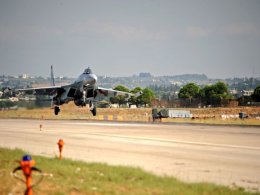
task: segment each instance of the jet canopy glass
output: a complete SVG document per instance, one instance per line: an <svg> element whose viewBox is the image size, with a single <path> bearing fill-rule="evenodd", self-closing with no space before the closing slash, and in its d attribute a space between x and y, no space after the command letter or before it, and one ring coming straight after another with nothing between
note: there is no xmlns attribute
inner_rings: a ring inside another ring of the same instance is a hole
<svg viewBox="0 0 260 195"><path fill-rule="evenodd" d="M88 68L84 70L84 74L92 74L92 70L89 68Z"/></svg>

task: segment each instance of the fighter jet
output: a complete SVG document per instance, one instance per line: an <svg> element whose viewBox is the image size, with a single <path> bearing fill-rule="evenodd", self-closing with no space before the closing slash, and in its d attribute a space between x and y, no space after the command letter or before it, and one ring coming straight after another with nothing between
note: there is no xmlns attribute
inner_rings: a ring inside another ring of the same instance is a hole
<svg viewBox="0 0 260 195"><path fill-rule="evenodd" d="M16 89L15 92L22 93L30 92L36 95L48 95L52 96L52 103L54 107L54 115L58 115L60 111L59 105L60 106L73 100L76 106L84 106L89 105L89 108L94 117L97 113L96 109L96 105L98 97L107 96L112 96L112 97L120 95L125 97L127 101L131 96L137 97L141 95L141 92L134 94L106 88L98 87L97 84L97 75L93 74L91 69L88 68L71 84L60 86L55 86L35 88L20 89ZM55 83L52 81L52 86Z"/></svg>

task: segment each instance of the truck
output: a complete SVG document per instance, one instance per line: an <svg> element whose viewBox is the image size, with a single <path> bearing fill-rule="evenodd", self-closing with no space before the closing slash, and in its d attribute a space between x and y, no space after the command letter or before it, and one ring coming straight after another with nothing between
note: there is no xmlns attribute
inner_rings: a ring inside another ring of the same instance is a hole
<svg viewBox="0 0 260 195"><path fill-rule="evenodd" d="M155 119L159 119L161 120L163 118L192 118L193 115L189 112L191 111L183 110L168 109L164 108L160 109L154 108L153 110L152 108L152 113L153 121L157 120Z"/></svg>

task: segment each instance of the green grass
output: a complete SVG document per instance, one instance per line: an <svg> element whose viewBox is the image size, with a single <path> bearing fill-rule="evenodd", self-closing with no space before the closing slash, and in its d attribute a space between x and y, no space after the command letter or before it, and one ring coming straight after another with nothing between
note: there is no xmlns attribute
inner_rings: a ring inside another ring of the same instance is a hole
<svg viewBox="0 0 260 195"><path fill-rule="evenodd" d="M229 195L236 194L253 194L245 191L241 188L235 189L230 189L226 187L218 186L211 184L204 183L196 184L187 184L170 177L161 177L142 171L141 169L118 166L109 166L105 164L91 163L87 163L66 159L60 160L57 158L48 158L37 156L33 156L33 158L36 162L36 166L47 173L50 173L54 176L45 176L42 182L37 187L33 188L34 194L55 194L59 195L64 194L91 194L95 195L104 194L119 194L134 194L138 195L147 194L159 195L164 194L197 195L225 194ZM25 188L24 184L11 176L10 173L19 164L15 161L21 159L25 152L17 149L13 150L0 148L0 194L22 194ZM37 176L35 172L33 180L37 180Z"/></svg>

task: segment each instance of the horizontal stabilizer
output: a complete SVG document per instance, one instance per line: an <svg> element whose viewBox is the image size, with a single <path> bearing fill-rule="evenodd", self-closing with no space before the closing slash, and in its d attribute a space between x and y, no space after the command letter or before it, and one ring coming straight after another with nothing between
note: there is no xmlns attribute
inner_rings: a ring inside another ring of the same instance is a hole
<svg viewBox="0 0 260 195"><path fill-rule="evenodd" d="M140 91L138 92L133 96L137 97L141 96L143 93L144 92Z"/></svg>

